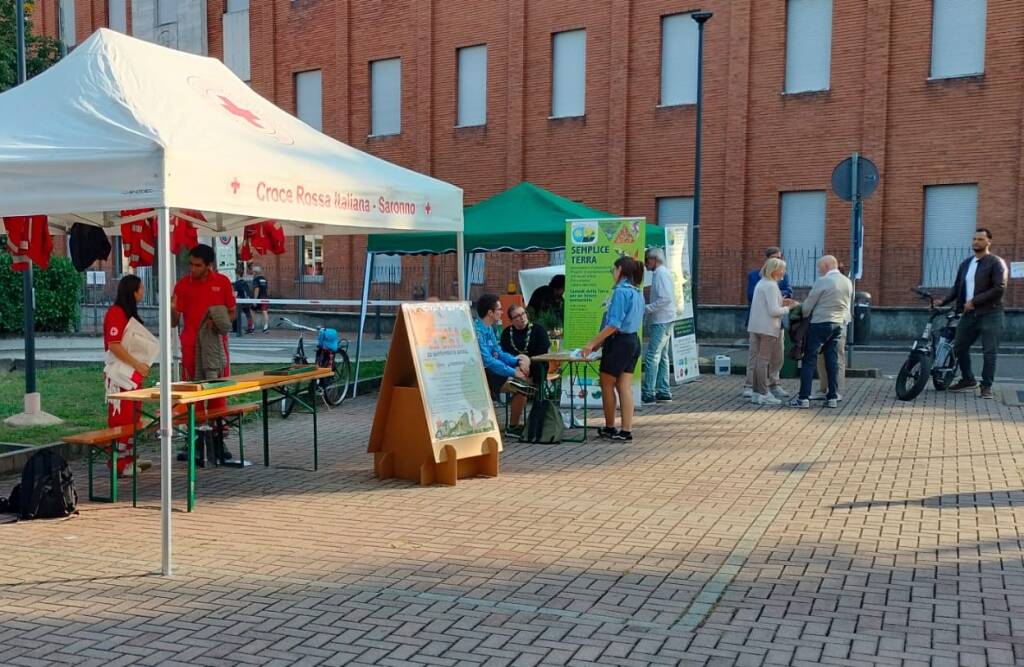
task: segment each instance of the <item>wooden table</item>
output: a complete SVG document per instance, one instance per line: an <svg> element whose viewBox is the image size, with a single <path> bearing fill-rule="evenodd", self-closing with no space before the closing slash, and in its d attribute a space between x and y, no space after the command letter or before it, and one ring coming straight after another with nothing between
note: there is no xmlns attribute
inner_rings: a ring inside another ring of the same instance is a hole
<svg viewBox="0 0 1024 667"><path fill-rule="evenodd" d="M559 351L531 357L531 362L540 362L563 365L568 369L569 383L570 420L572 426L575 426L575 393L572 389L576 378L580 377L582 386L586 388L586 382L590 365L600 361L601 356L599 351L586 358L575 356L570 351ZM588 442L588 412L587 397L585 392L582 405L583 415L582 433L580 437L575 439L563 438L563 441L584 443ZM546 383L541 383L540 392L540 399L551 398L546 395ZM582 375L577 371L582 365Z"/></svg>
<svg viewBox="0 0 1024 667"><path fill-rule="evenodd" d="M195 506L195 469L196 405L207 401L260 392L262 401L263 450L265 467L270 466L269 435L269 394L272 390L284 398L293 400L313 415L314 470L318 470L318 439L317 398L314 391L308 403L302 397L307 384L334 375L331 368L318 368L312 371L290 375L265 375L261 371L230 377L236 384L213 390L192 392L172 391L171 407L187 406L188 422L188 457L187 508L190 513ZM137 402L144 404L160 402L159 387L140 389L110 394L107 399ZM151 419L141 430L145 430L160 424L159 416L146 414L144 410L143 415ZM239 464L244 466L244 447L240 436Z"/></svg>

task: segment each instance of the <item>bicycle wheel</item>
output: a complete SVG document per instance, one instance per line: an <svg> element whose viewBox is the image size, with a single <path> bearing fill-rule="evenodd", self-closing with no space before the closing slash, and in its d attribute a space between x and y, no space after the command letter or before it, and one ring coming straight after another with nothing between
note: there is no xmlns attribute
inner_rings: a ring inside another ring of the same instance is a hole
<svg viewBox="0 0 1024 667"><path fill-rule="evenodd" d="M294 408L295 400L290 397L284 397L279 402L279 407L281 418L286 419L290 416Z"/></svg>
<svg viewBox="0 0 1024 667"><path fill-rule="evenodd" d="M329 406L335 407L341 404L347 397L349 391L352 374L350 359L343 350L336 354L334 362L334 375L330 378L322 380L324 399Z"/></svg>
<svg viewBox="0 0 1024 667"><path fill-rule="evenodd" d="M928 382L931 368L931 359L926 355L919 353L912 353L909 359L904 363L899 372L896 383L896 393L899 400L910 401L917 397L923 390Z"/></svg>

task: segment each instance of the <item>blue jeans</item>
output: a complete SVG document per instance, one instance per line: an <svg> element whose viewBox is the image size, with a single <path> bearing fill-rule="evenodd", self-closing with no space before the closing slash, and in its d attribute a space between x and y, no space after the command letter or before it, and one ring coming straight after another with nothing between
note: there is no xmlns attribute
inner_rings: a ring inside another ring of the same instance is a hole
<svg viewBox="0 0 1024 667"><path fill-rule="evenodd" d="M669 381L670 359L669 361L672 322L662 324L651 324L646 327L647 341L644 357L644 366L641 391L642 399L646 401L658 398L671 398Z"/></svg>
<svg viewBox="0 0 1024 667"><path fill-rule="evenodd" d="M804 355L801 367L801 379L799 395L799 399L809 399L819 352L824 354L826 373L828 381L827 399L837 398L838 359L838 342L843 329L841 324L827 323L813 323L809 326Z"/></svg>

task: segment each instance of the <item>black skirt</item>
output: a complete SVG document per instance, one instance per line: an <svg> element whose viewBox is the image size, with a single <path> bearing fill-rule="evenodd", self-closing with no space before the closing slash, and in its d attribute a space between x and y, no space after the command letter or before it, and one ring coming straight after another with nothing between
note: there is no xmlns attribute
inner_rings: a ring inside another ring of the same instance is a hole
<svg viewBox="0 0 1024 667"><path fill-rule="evenodd" d="M602 357L599 368L601 373L617 377L624 373L634 373L641 354L641 344L637 333L616 333L606 339L602 346Z"/></svg>

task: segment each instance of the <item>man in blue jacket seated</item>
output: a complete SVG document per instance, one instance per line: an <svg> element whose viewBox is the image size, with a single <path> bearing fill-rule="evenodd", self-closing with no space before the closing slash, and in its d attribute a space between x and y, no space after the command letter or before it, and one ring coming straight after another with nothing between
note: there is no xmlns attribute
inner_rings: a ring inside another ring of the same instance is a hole
<svg viewBox="0 0 1024 667"><path fill-rule="evenodd" d="M492 398L496 398L501 391L512 391L520 393L531 393L529 384L530 358L524 354L516 356L506 352L499 346L493 327L502 321L503 307L497 295L485 294L478 299L476 306L478 317L475 323L476 334L486 375Z"/></svg>

